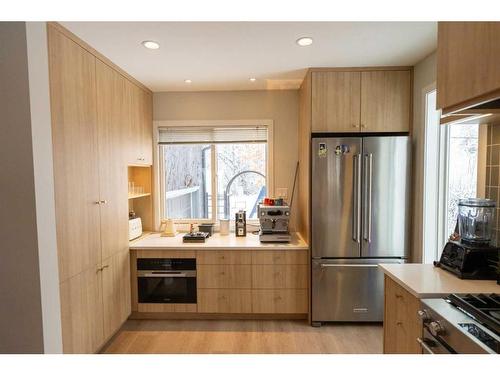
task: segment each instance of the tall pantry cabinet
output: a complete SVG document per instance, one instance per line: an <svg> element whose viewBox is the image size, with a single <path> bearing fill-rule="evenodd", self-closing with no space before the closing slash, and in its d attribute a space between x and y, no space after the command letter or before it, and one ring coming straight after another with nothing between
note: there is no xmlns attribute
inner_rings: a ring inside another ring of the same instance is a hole
<svg viewBox="0 0 500 375"><path fill-rule="evenodd" d="M133 120L129 114L135 109L138 114L145 113L144 107L151 104L151 93L130 80L89 47L79 43L78 39L59 25L50 23L48 27L48 37L56 214L63 343L64 353L92 353L97 351L118 329L130 314L130 266L128 242L128 174L129 154L146 155L143 160L137 160L136 164L152 163L148 156L152 151L152 120L150 116L137 116ZM140 92L139 100L133 102L129 94L131 88ZM138 136L137 148L130 147L130 136ZM140 130L135 134L130 132L131 123Z"/></svg>

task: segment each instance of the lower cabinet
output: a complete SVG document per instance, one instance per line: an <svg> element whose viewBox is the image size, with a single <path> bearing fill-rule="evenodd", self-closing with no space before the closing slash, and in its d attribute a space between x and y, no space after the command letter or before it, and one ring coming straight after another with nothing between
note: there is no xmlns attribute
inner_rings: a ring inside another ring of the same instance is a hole
<svg viewBox="0 0 500 375"><path fill-rule="evenodd" d="M197 298L198 300L198 312L203 313L252 313L252 291L249 289L199 289Z"/></svg>
<svg viewBox="0 0 500 375"><path fill-rule="evenodd" d="M129 254L128 250L117 253L105 260L101 264L88 268L75 276L64 281L60 285L61 315L62 322L63 348L64 353L93 353L99 350L105 343L120 327L130 314L130 267Z"/></svg>
<svg viewBox="0 0 500 375"><path fill-rule="evenodd" d="M116 332L131 313L130 269L130 262L129 251L125 251L114 255L103 261L102 270L103 304L104 335L105 339L109 338Z"/></svg>
<svg viewBox="0 0 500 375"><path fill-rule="evenodd" d="M417 314L420 307L420 300L408 292L389 277L385 275L384 328L384 354L422 354L421 348L416 339L422 336L422 324Z"/></svg>
<svg viewBox="0 0 500 375"><path fill-rule="evenodd" d="M62 325L63 347L64 353L94 353L100 346L104 340L103 325L102 284L98 265L88 268L80 273L66 280L60 284L61 315Z"/></svg>
<svg viewBox="0 0 500 375"><path fill-rule="evenodd" d="M138 303L136 287L134 288L132 305L136 313L179 313L186 312L232 314L307 314L309 309L308 288L308 250L196 250L197 272L197 304L188 305L176 304L152 304ZM135 265L135 259L143 257L157 257L166 258L179 256L179 251L171 250L152 251L140 250L134 250L133 255L132 274L134 278L136 274Z"/></svg>
<svg viewBox="0 0 500 375"><path fill-rule="evenodd" d="M307 289L267 289L265 290L252 290L252 313L288 313L290 314L299 313L307 314L308 310L308 296Z"/></svg>

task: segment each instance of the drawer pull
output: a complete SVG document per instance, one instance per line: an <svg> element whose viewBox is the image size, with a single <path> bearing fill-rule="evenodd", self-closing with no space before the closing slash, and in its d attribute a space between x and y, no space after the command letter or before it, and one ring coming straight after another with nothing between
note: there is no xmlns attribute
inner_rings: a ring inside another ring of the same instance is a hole
<svg viewBox="0 0 500 375"><path fill-rule="evenodd" d="M223 272L220 273L221 276L224 276L225 274L224 270Z"/></svg>
<svg viewBox="0 0 500 375"><path fill-rule="evenodd" d="M404 297L403 296L399 294L396 294L396 298L400 299Z"/></svg>
<svg viewBox="0 0 500 375"><path fill-rule="evenodd" d="M399 321L397 322L396 323L397 326L401 326L404 324L400 321Z"/></svg>

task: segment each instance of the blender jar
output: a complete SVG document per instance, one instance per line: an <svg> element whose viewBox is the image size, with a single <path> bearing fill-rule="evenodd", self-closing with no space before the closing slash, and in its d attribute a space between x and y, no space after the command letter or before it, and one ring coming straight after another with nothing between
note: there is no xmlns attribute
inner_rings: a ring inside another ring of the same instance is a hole
<svg viewBox="0 0 500 375"><path fill-rule="evenodd" d="M490 199L472 198L468 198L466 199L460 199L458 205L458 211L459 233L462 240L476 244L484 245L488 245L492 239L492 232L495 221L495 201Z"/></svg>

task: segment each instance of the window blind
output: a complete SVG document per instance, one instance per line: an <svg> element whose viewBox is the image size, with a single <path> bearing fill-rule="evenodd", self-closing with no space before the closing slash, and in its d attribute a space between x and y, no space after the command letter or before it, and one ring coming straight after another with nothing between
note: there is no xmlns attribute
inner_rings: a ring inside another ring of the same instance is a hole
<svg viewBox="0 0 500 375"><path fill-rule="evenodd" d="M258 143L267 142L267 126L238 126L228 127L167 127L159 128L159 144L189 144L212 143L218 144L223 143Z"/></svg>

